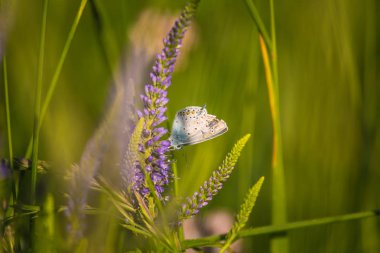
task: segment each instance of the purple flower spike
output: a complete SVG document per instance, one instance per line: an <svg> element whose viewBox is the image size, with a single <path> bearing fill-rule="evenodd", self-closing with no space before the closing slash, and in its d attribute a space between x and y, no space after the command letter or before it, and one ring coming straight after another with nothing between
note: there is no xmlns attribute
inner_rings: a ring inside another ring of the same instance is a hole
<svg viewBox="0 0 380 253"><path fill-rule="evenodd" d="M137 112L139 118L144 117L144 128L141 137L141 142L139 146L139 151L144 154L144 159L145 165L134 168L136 179L133 183L133 189L138 190L144 197L151 193L147 192L148 185L146 185L145 174L149 175L154 185L157 195L162 199L166 199L162 194L166 186L172 177L172 175L167 157L167 153L169 152L170 142L161 139L168 131L163 127L158 126L168 119L165 115L167 110L166 105L169 100L167 97L167 90L171 83L174 66L177 59L184 35L196 10L199 0L194 0L187 3L179 18L174 25L164 40L164 47L160 53L156 55L155 63L149 76L151 81L145 85L144 93L140 97L144 106L143 110ZM140 170L144 167L144 171Z"/></svg>

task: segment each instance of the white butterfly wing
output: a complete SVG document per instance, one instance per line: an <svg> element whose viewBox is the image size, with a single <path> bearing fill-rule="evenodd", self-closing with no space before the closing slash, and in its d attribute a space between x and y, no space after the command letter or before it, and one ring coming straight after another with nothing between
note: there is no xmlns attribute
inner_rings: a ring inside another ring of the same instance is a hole
<svg viewBox="0 0 380 253"><path fill-rule="evenodd" d="M202 135L203 141L209 140L219 136L228 131L228 127L225 121L216 118L216 116L208 114L206 117L206 125L204 129L202 129Z"/></svg>
<svg viewBox="0 0 380 253"><path fill-rule="evenodd" d="M178 112L173 123L172 133L169 139L171 142L173 147L178 149L185 145L191 145L203 142L216 137L224 133L228 130L227 124L222 120L217 119L216 116L208 114L204 107L186 107L186 108Z"/></svg>

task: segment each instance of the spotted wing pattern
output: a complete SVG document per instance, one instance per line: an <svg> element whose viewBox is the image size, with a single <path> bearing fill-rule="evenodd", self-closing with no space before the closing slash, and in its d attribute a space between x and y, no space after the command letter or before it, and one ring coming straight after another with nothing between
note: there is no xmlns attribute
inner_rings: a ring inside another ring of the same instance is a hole
<svg viewBox="0 0 380 253"><path fill-rule="evenodd" d="M198 143L203 142L216 137L224 133L228 130L227 124L222 120L216 118L216 116L207 113L206 107L190 106L177 112L173 123L171 135L169 139L173 148L178 149L185 145L193 145Z"/></svg>

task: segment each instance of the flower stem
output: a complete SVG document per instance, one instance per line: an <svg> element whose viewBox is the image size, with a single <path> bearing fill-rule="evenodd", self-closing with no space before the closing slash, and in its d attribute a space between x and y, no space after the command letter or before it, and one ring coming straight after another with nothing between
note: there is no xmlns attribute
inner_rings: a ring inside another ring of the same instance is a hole
<svg viewBox="0 0 380 253"><path fill-rule="evenodd" d="M173 189L174 193L174 198L177 199L179 195L178 184L178 170L177 165L175 162L172 164L172 168L174 179ZM178 228L178 238L180 245L181 245L184 240L184 237L183 224L181 223Z"/></svg>
<svg viewBox="0 0 380 253"><path fill-rule="evenodd" d="M246 229L240 231L235 239L254 236L261 235L275 235L281 233L285 233L292 230L307 228L311 227L351 221L364 219L373 217L380 216L380 210L375 210L371 211L368 211L349 214L308 220L289 223L282 225L275 225ZM214 245L222 240L224 240L227 235L222 233L221 235L217 235L184 241L184 248L188 248L203 247Z"/></svg>

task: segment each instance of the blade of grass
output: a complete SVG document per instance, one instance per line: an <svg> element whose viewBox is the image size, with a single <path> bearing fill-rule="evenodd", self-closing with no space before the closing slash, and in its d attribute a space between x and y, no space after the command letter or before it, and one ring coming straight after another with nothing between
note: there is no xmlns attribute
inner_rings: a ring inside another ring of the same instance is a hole
<svg viewBox="0 0 380 253"><path fill-rule="evenodd" d="M273 70L272 77L274 87L272 88L274 97L272 100L276 103L273 107L272 116L274 135L274 141L273 153L278 156L273 155L273 175L272 210L272 223L275 225L281 225L287 223L287 218L285 185L282 146L282 138L280 116L279 91L278 77L277 56L276 36L274 2L270 0L271 35L272 42L271 53L272 66ZM285 253L289 251L289 245L287 235L273 237L271 240L271 251L278 253L280 252ZM269 82L267 86L269 91ZM266 68L270 68L268 64ZM277 164L275 159L277 157Z"/></svg>
<svg viewBox="0 0 380 253"><path fill-rule="evenodd" d="M295 222L289 223L282 225L265 226L256 228L245 229L240 231L237 236L237 238L241 238L260 235L274 235L287 232L292 230L301 229L317 226L326 225L337 223L346 222L380 216L380 210L374 210L372 211L368 211L336 216L322 218ZM218 242L224 240L227 234L218 235L196 239L188 240L184 241L184 247L189 248L202 247L214 245Z"/></svg>
<svg viewBox="0 0 380 253"><path fill-rule="evenodd" d="M275 20L274 5L273 0L270 0L270 8L271 28L271 36L272 42L271 46L268 47L271 53L272 58L270 59L272 60L273 76L274 84L277 91L277 96L278 94L278 79L277 60L277 52L276 39Z"/></svg>
<svg viewBox="0 0 380 253"><path fill-rule="evenodd" d="M267 88L268 90L273 130L273 145L272 168L273 175L272 188L272 221L274 225L286 224L286 202L284 172L282 154L282 145L281 128L279 108L279 94L278 81L277 58L275 24L274 5L273 0L270 0L271 35L273 40L270 40L263 23L255 6L251 0L245 0L246 4L253 20L256 24L260 33L260 45L264 64ZM281 238L273 238L271 244L272 252L288 252L288 242L287 238L283 237ZM268 53L267 46L271 53L271 62L268 56Z"/></svg>
<svg viewBox="0 0 380 253"><path fill-rule="evenodd" d="M10 115L9 98L8 84L7 67L7 63L6 56L4 56L3 59L3 69L4 85L4 89L6 116L7 132L8 142L9 156L9 160L12 171L13 171L14 166L13 159L13 151L12 140L11 121Z"/></svg>
<svg viewBox="0 0 380 253"><path fill-rule="evenodd" d="M43 13L41 30L40 45L38 63L38 69L37 84L35 98L34 126L32 141L33 145L32 146L32 160L31 181L30 198L31 204L35 204L36 181L37 179L38 154L39 141L41 118L40 119L41 104L41 99L43 79L43 73L44 59L45 47L46 27L48 0L44 0Z"/></svg>
<svg viewBox="0 0 380 253"><path fill-rule="evenodd" d="M38 62L37 83L35 91L34 126L32 138L32 163L31 174L30 193L29 200L31 205L34 205L36 201L36 189L37 175L38 159L39 141L41 120L40 116L41 108L41 98L42 94L43 74L44 58L45 48L46 26L47 14L48 0L44 0L43 5L43 9L41 29L40 44ZM33 237L36 229L36 225L34 216L32 213L29 217L30 229L31 235L28 239L30 240L30 247L34 252L38 247L38 243Z"/></svg>
<svg viewBox="0 0 380 253"><path fill-rule="evenodd" d="M49 105L55 90L60 74L68 52L70 48L73 39L80 20L87 3L87 0L82 0L81 2L73 23L71 27L61 55L56 69L53 75L53 77L49 85L49 88L45 99L42 108L40 116L40 124L40 128L44 119ZM26 158L30 158L32 152L32 148L33 138L31 138L25 155Z"/></svg>
<svg viewBox="0 0 380 253"><path fill-rule="evenodd" d="M271 51L272 49L273 44L269 36L265 26L261 18L257 9L252 0L245 0L245 3L248 9L251 16L251 17L255 23L259 32L263 37L266 44Z"/></svg>
<svg viewBox="0 0 380 253"><path fill-rule="evenodd" d="M279 114L279 102L278 91L274 82L269 60L267 49L262 37L260 35L260 45L264 64L266 80L270 104L270 108L272 120L273 132L273 145L272 168L272 221L273 225L281 225L286 223L286 207L284 173L282 154L282 145L281 130ZM288 239L282 235L281 237L272 238L271 244L272 252L287 252L288 245L287 247Z"/></svg>
<svg viewBox="0 0 380 253"><path fill-rule="evenodd" d="M7 133L9 154L9 160L12 173L12 193L8 200L9 206L4 210L5 216L5 220L10 219L15 216L16 212L13 206L17 204L18 188L19 182L19 172L14 170L13 153L12 137L10 112L9 99L8 81L7 60L4 54L3 61L3 66L4 88L5 103L6 115ZM14 245L10 239L8 245L10 252L14 253Z"/></svg>
<svg viewBox="0 0 380 253"><path fill-rule="evenodd" d="M4 89L6 116L7 132L9 155L9 159L12 172L12 194L9 199L9 204L10 206L17 205L18 188L19 182L19 172L14 170L13 151L11 124L11 122L9 100L8 80L7 61L6 56L4 56L3 59L3 69L4 85ZM6 219L12 217L16 211L12 208L7 208L6 212L5 210L5 215Z"/></svg>
<svg viewBox="0 0 380 253"><path fill-rule="evenodd" d="M120 53L118 52L117 47L115 43L111 43L112 39L116 36L111 32L113 30L109 28L109 22L104 12L103 7L99 1L93 0L89 0L89 4L94 18L94 22L96 26L96 30L97 40L99 44L100 50L104 58L105 64L109 73L112 77L114 82L118 82L119 81L116 75L115 71L113 71L114 67L117 57Z"/></svg>

